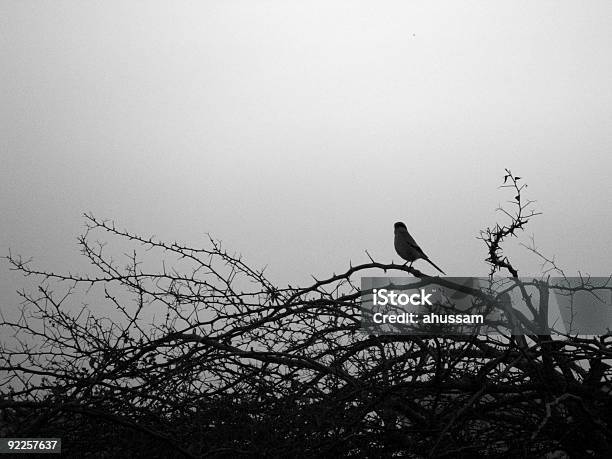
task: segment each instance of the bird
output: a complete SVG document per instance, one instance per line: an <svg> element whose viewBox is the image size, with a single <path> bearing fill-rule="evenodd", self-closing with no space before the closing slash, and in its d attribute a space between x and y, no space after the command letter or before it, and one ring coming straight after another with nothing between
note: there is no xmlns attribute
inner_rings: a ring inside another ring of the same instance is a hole
<svg viewBox="0 0 612 459"><path fill-rule="evenodd" d="M423 259L429 263L445 276L446 274L437 265L433 263L418 245L409 233L406 226L403 222L396 222L394 225L394 246L397 253L400 257L408 262L412 263L418 259Z"/></svg>

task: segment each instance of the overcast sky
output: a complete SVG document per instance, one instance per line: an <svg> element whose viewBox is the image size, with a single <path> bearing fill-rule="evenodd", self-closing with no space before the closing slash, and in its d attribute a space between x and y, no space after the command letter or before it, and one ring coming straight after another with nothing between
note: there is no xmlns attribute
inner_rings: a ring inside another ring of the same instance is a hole
<svg viewBox="0 0 612 459"><path fill-rule="evenodd" d="M402 219L429 256L450 275L468 276L486 273L484 244L476 239L480 229L500 219L494 209L510 195L498 189L506 166L529 182L528 194L544 214L531 222L523 242L533 233L540 248L570 273L610 274L612 235L610 160L612 146L612 1L419 1L377 2L335 1L45 1L0 1L0 249L34 257L41 268L70 270L80 256L75 241L83 226L82 212L90 211L136 232L202 246L208 231L257 267L267 264L270 277L281 285L309 282L311 272L320 278L366 260L365 248L380 262L400 261L393 249L393 222ZM538 273L538 263L523 250L508 248L522 275ZM0 295L7 302L18 281L1 263Z"/></svg>

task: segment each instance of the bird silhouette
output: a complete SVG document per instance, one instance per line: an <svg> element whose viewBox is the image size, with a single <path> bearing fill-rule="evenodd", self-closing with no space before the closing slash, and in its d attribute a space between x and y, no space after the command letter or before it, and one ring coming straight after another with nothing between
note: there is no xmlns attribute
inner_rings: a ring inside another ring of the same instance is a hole
<svg viewBox="0 0 612 459"><path fill-rule="evenodd" d="M440 272L445 275L444 271L431 261L427 255L423 251L409 233L406 226L403 222L396 222L394 225L394 246L396 251L400 257L408 262L412 263L418 259L423 259L429 263Z"/></svg>

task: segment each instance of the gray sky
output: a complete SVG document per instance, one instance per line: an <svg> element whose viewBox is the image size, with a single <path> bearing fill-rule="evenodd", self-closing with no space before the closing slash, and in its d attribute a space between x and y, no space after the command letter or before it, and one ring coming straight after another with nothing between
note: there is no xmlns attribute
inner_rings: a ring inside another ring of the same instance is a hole
<svg viewBox="0 0 612 459"><path fill-rule="evenodd" d="M40 1L0 1L0 249L34 257L41 268L69 270L80 265L75 238L82 230L84 210L116 221L120 228L200 246L209 231L256 266L269 265L268 274L281 285L308 282L310 273L322 277L367 260L364 249L383 262L400 261L392 248L393 222L403 220L429 256L450 275L468 276L486 273L484 243L475 239L480 229L496 221L495 207L509 195L497 189L506 167L524 177L542 215L533 221L523 239L532 234L545 254L554 255L568 273L609 274L612 239L610 160L612 141L612 1L404 2L306 1ZM508 248L522 275L538 272L538 263L523 250ZM7 302L18 280L1 264L0 296Z"/></svg>

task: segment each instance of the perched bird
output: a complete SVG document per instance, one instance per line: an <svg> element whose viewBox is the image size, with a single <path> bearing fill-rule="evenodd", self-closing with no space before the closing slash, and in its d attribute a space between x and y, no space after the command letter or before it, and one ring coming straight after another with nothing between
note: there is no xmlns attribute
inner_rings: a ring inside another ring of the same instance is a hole
<svg viewBox="0 0 612 459"><path fill-rule="evenodd" d="M444 275L446 274L436 265L431 261L418 245L409 233L406 226L403 222L396 222L394 225L394 243L395 249L399 256L411 264L418 259L423 259L428 262Z"/></svg>

